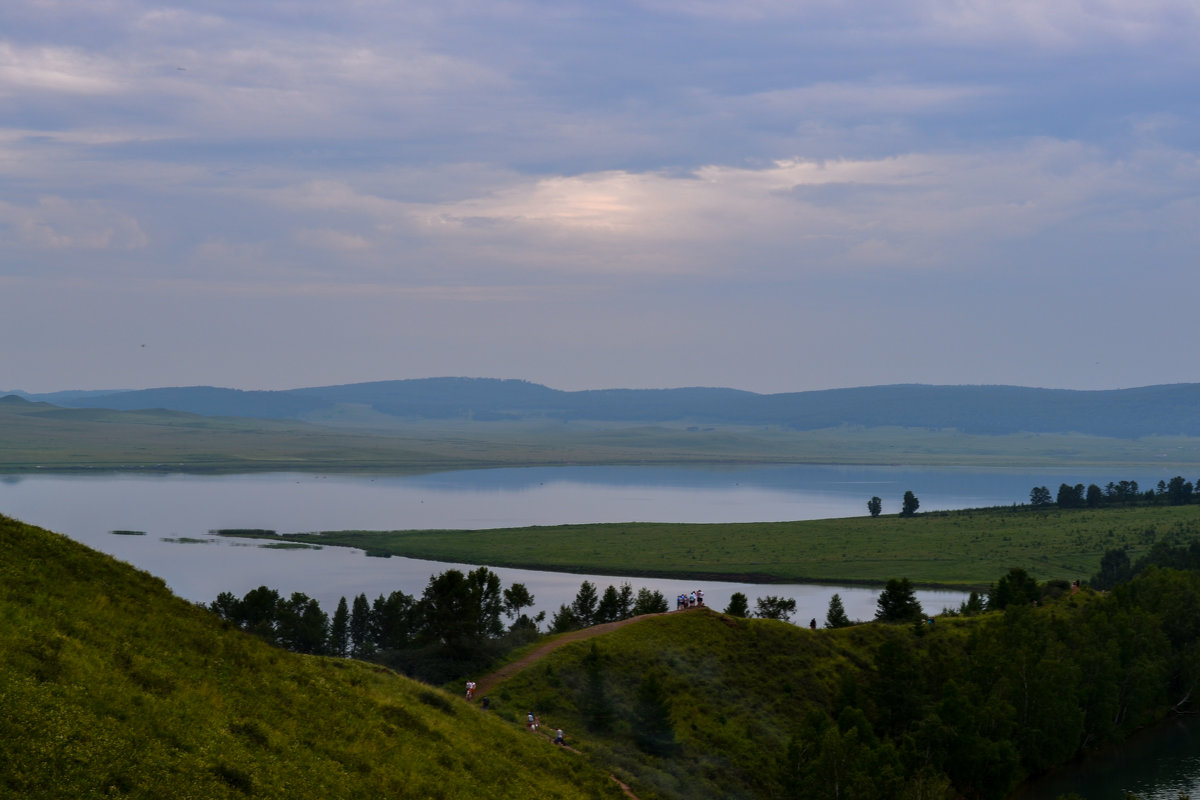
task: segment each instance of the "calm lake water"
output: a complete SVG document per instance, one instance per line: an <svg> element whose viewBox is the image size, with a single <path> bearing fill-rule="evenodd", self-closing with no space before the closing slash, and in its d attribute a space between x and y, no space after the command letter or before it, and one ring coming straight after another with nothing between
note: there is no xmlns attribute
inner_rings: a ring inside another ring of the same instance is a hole
<svg viewBox="0 0 1200 800"><path fill-rule="evenodd" d="M263 548L259 543L215 538L208 531L221 528L266 528L284 532L354 529L468 529L566 523L646 521L689 522L778 521L864 515L871 495L882 497L885 513L896 513L906 489L918 495L921 511L1027 503L1031 487L1044 485L1056 493L1059 483L1098 483L1128 479L1148 488L1175 473L983 470L864 467L771 466L763 467L589 467L501 469L389 477L288 474L217 476L162 475L16 476L0 477L0 513L62 533L162 578L177 595L205 603L224 590L240 595L264 583L286 594L299 591L316 598L331 613L339 598L365 593L371 598L398 589L418 596L431 575L456 565L399 558L371 558L351 549L287 550ZM1121 797L1119 786L1136 791L1146 800L1176 800L1181 789L1200 795L1200 748L1194 726L1165 745L1159 739L1136 763L1153 765L1148 776L1108 774L1099 784L1081 782L1101 766L1085 765L1079 774L1063 773L1051 787L1023 796L1023 800L1047 800L1074 790L1093 800ZM796 622L823 621L831 594L839 592L851 618L873 618L878 590L853 587L705 582L702 587L679 581L634 578L631 585L659 590L668 597L703 587L709 605L722 609L736 590L753 599L770 594L797 599ZM573 598L582 580L618 586L624 578L496 569L505 585L524 582L548 614ZM957 606L964 596L957 592L919 592L927 612ZM143 531L141 536L113 535L112 530Z"/></svg>
<svg viewBox="0 0 1200 800"><path fill-rule="evenodd" d="M432 575L449 565L394 558L369 558L354 549L281 550L208 536L208 531L223 528L264 528L287 532L351 529L468 529L566 523L642 521L693 522L775 521L864 515L871 495L883 497L885 514L898 511L903 492L914 490L924 511L1024 503L1034 485L1133 479L1148 486L1167 475L1090 475L1077 472L798 466L718 467L590 467L475 470L412 476L355 476L292 474L214 476L117 474L88 476L32 475L0 478L0 512L65 534L159 576L181 597L207 603L223 590L241 594L264 583L285 593L303 591L331 612L340 597L366 593L370 598L397 589L418 595ZM878 591L851 587L714 583L699 587L677 581L633 580L631 584L660 590L668 597L702 587L710 605L723 608L736 590L753 600L768 593L796 598L798 621L823 620L832 592L839 592L851 618L872 618ZM538 610L553 611L572 598L584 578L604 587L622 578L497 569L505 583L524 582L535 595ZM922 592L919 599L931 613L962 602L961 592ZM117 536L112 530L144 531L146 536Z"/></svg>

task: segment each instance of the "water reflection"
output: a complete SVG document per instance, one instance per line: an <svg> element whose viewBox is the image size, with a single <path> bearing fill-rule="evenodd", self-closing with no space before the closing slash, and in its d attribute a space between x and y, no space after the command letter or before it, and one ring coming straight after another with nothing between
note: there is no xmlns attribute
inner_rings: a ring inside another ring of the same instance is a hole
<svg viewBox="0 0 1200 800"><path fill-rule="evenodd" d="M318 551L261 549L257 544L212 540L207 531L224 528L263 528L286 532L339 529L479 528L584 522L655 521L698 522L787 520L862 515L870 495L887 496L896 506L905 488L913 487L926 509L1017 503L1027 494L1031 476L1014 472L795 466L762 467L598 467L477 470L417 476L356 477L295 474L223 476L162 475L20 476L0 483L0 512L64 533L163 578L183 598L207 602L223 590L241 594L264 583L285 593L305 591L330 611L340 597L365 593L372 597L398 589L416 595L444 565L406 559L367 558L359 551L331 548ZM868 588L705 583L709 605L723 608L738 590L750 598L773 594L797 599L798 619L823 621L830 595L838 590L851 618L872 618L877 592ZM603 587L622 583L621 577L572 575L497 569L505 583L525 582L537 597L537 609L552 612L572 598L584 578ZM697 588L689 582L636 579L630 584L660 590L667 597ZM928 591L920 596L929 611L959 605L961 593ZM146 536L115 536L112 530L143 531Z"/></svg>

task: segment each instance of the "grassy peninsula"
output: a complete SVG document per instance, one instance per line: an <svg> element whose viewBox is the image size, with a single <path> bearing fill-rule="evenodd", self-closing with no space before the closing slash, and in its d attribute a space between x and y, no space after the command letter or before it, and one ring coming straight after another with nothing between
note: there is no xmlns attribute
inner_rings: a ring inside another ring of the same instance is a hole
<svg viewBox="0 0 1200 800"><path fill-rule="evenodd" d="M1173 545L1200 539L1200 514L1196 505L1085 509L1010 507L922 513L905 518L896 515L772 523L673 524L658 523L596 524L462 531L338 531L278 537L301 543L356 547L378 555L394 555L442 561L584 573L777 582L858 582L881 584L900 575L925 586L985 587L1010 568L1020 567L1039 580L1086 578L1096 573L1106 550L1124 547L1134 559L1159 541Z"/></svg>

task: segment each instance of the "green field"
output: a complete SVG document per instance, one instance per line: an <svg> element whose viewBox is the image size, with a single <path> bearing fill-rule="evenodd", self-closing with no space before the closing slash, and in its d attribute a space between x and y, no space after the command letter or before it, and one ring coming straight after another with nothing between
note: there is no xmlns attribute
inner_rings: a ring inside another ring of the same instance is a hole
<svg viewBox="0 0 1200 800"><path fill-rule="evenodd" d="M1076 435L966 435L954 431L893 428L844 428L810 431L771 427L562 423L545 421L519 422L433 421L396 422L376 429L325 426L293 421L211 417L172 411L118 411L62 408L7 399L0 402L0 472L28 472L38 470L152 470L190 472L312 471L347 472L404 472L533 465L739 463L878 464L1033 468L1043 466L1146 466L1189 473L1200 467L1200 439L1184 437L1121 439Z"/></svg>
<svg viewBox="0 0 1200 800"><path fill-rule="evenodd" d="M910 518L883 516L772 523L699 524L632 523L553 526L467 531L328 532L286 536L289 541L357 547L377 556L386 554L442 561L584 573L777 582L881 583L900 576L926 586L985 587L1012 567L1022 567L1037 579L1087 579L1096 572L1106 549L1125 547L1133 560L1159 540L1173 544L1200 539L1200 505L1064 510L1021 507L924 513Z"/></svg>

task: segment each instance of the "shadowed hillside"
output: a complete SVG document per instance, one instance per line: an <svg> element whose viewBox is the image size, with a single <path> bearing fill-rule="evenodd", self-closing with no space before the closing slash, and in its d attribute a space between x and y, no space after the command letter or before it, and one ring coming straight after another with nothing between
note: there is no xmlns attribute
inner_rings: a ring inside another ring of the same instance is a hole
<svg viewBox="0 0 1200 800"><path fill-rule="evenodd" d="M31 397L65 406L128 410L163 408L200 414L259 418L352 419L366 411L384 418L493 421L540 420L660 423L678 421L720 425L779 426L796 430L817 430L847 426L951 429L970 434L1073 433L1122 438L1150 436L1200 436L1200 384L1181 384L1098 391L1061 390L1007 386L953 386L893 385L765 395L725 388L559 391L521 380L437 378L377 382L276 391L246 391L209 387L173 387L109 393L65 392Z"/></svg>
<svg viewBox="0 0 1200 800"><path fill-rule="evenodd" d="M615 783L579 758L522 735L519 729L439 691L366 663L294 655L223 625L215 615L172 596L160 580L59 536L0 516L0 769L0 796L28 798L416 798L624 797Z"/></svg>

